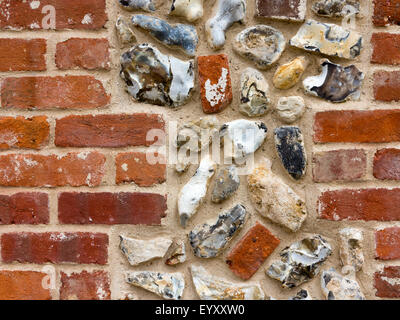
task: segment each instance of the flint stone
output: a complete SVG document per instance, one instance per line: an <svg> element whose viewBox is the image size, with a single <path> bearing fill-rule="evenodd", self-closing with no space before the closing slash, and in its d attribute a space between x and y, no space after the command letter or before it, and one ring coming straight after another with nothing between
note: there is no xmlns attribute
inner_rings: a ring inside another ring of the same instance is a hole
<svg viewBox="0 0 400 320"><path fill-rule="evenodd" d="M203 0L173 0L173 2L170 11L170 15L178 16L183 17L188 21L191 22L197 21L199 19L203 17Z"/></svg>
<svg viewBox="0 0 400 320"><path fill-rule="evenodd" d="M171 246L170 251L167 255L168 257L165 262L166 265L174 266L185 262L187 257L186 254L186 246L184 242L180 240L176 242Z"/></svg>
<svg viewBox="0 0 400 320"><path fill-rule="evenodd" d="M224 250L228 244L241 228L244 225L247 212L244 206L240 205L237 205L228 211L222 213L215 219L210 220L204 224L197 226L189 233L188 237L195 256L203 258L213 258L219 256Z"/></svg>
<svg viewBox="0 0 400 320"><path fill-rule="evenodd" d="M200 164L193 177L189 181L182 189L179 194L178 201L178 209L181 226L185 227L187 222L197 211L207 192L207 191L211 177L215 174L216 165L209 157L205 157L205 158L201 160Z"/></svg>
<svg viewBox="0 0 400 320"><path fill-rule="evenodd" d="M119 0L120 5L124 7L125 9L130 10L142 10L150 12L154 11L161 5L162 1L158 0Z"/></svg>
<svg viewBox="0 0 400 320"><path fill-rule="evenodd" d="M278 89L287 89L291 88L296 85L299 81L305 70L308 64L306 58L301 56L294 59L288 63L280 66L275 73L273 78L273 82L274 86Z"/></svg>
<svg viewBox="0 0 400 320"><path fill-rule="evenodd" d="M299 96L292 96L288 97L281 97L278 101L276 109L278 115L280 120L286 123L290 124L296 121L302 117L305 111L305 106L304 99Z"/></svg>
<svg viewBox="0 0 400 320"><path fill-rule="evenodd" d="M118 37L121 44L127 44L131 43L136 42L136 38L132 30L127 23L124 18L120 16L117 20L116 23L116 28Z"/></svg>
<svg viewBox="0 0 400 320"><path fill-rule="evenodd" d="M311 10L320 16L335 18L340 18L352 15L356 15L360 13L360 4L358 0L319 0L314 3Z"/></svg>
<svg viewBox="0 0 400 320"><path fill-rule="evenodd" d="M223 279L214 277L201 266L192 265L191 268L192 279L197 293L201 300L265 300L265 295L261 287L257 284L238 284L229 282Z"/></svg>
<svg viewBox="0 0 400 320"><path fill-rule="evenodd" d="M165 299L172 300L181 300L185 286L184 276L180 273L162 273L146 271L139 271L137 272L128 272L126 275L126 282L132 285L139 287L156 294L161 297Z"/></svg>
<svg viewBox="0 0 400 320"><path fill-rule="evenodd" d="M365 300L365 298L358 283L355 278L348 276L345 277L336 272L334 268L332 268L329 270L323 271L321 275L321 285L322 291L327 300Z"/></svg>
<svg viewBox="0 0 400 320"><path fill-rule="evenodd" d="M251 61L260 69L266 69L279 59L286 46L286 41L282 33L278 30L272 27L265 25L257 25L252 27L251 27L244 30L238 34L233 44L234 51L241 56Z"/></svg>
<svg viewBox="0 0 400 320"><path fill-rule="evenodd" d="M248 189L251 202L258 213L276 223L289 229L294 232L298 231L307 216L306 206L305 201L298 196L292 189L281 180L282 179L271 172L271 162L265 158L264 163L260 163L255 166L252 173L248 177Z"/></svg>
<svg viewBox="0 0 400 320"><path fill-rule="evenodd" d="M133 25L141 28L147 31L155 38L165 45L173 48L177 47L190 56L194 56L196 52L197 46L199 41L196 29L194 26L181 24L172 25L161 19L144 15L134 15L131 19Z"/></svg>
<svg viewBox="0 0 400 320"><path fill-rule="evenodd" d="M194 60L183 61L172 56L164 55L156 48L148 44L140 44L135 46L121 56L121 76L127 85L127 91L135 100L152 104L164 106L177 107L186 103L194 86L194 73L193 68L194 64Z"/></svg>
<svg viewBox="0 0 400 320"><path fill-rule="evenodd" d="M225 200L231 197L238 189L240 184L240 180L236 166L233 165L226 168L222 168L218 173L216 177L214 186L212 192L211 201L215 203L220 203Z"/></svg>
<svg viewBox="0 0 400 320"><path fill-rule="evenodd" d="M297 295L288 299L289 300L313 300L309 294L307 290L302 289L296 294Z"/></svg>
<svg viewBox="0 0 400 320"><path fill-rule="evenodd" d="M332 253L332 249L328 242L319 235L314 235L297 242L286 248L280 253L281 259L272 263L272 265L265 271L268 276L281 282L283 288L293 288L315 277L319 272L321 266Z"/></svg>
<svg viewBox="0 0 400 320"><path fill-rule="evenodd" d="M211 48L216 50L223 47L226 40L225 36L225 32L236 22L242 23L246 15L246 0L217 0L217 3L214 7L213 11L212 18L207 21L205 27L207 40Z"/></svg>
<svg viewBox="0 0 400 320"><path fill-rule="evenodd" d="M163 238L158 238L150 240L142 240L130 238L120 235L120 248L129 261L130 265L135 266L140 264L157 258L161 258L165 255L172 243L171 239Z"/></svg>
<svg viewBox="0 0 400 320"><path fill-rule="evenodd" d="M246 68L241 77L241 84L240 107L240 112L250 117L254 117L261 116L265 114L269 111L268 107L270 103L270 100L268 96L269 92L269 87L267 82L262 73L252 68Z"/></svg>
<svg viewBox="0 0 400 320"><path fill-rule="evenodd" d="M306 171L306 167L307 157L305 150L304 143L304 138L301 131L298 127L285 126L274 129L274 133L275 141L275 146L282 163L284 167L287 171L294 179L298 180L303 177Z"/></svg>
<svg viewBox="0 0 400 320"><path fill-rule="evenodd" d="M307 93L335 103L342 102L349 100L360 100L362 82L364 78L364 74L358 70L356 66L352 65L345 67L332 63L328 60L324 60L321 65L322 67L322 72L320 75L308 77L303 81L303 85L306 92Z"/></svg>
<svg viewBox="0 0 400 320"><path fill-rule="evenodd" d="M290 41L290 45L309 51L316 52L327 55L348 59L354 59L360 54L362 47L362 39L361 35L354 31L348 30L335 24L323 23L313 20L307 20L300 28L295 36Z"/></svg>
<svg viewBox="0 0 400 320"><path fill-rule="evenodd" d="M349 266L354 268L354 271L361 271L364 261L364 257L362 248L363 236L361 229L351 228L345 228L339 231L340 258L342 265L346 267Z"/></svg>

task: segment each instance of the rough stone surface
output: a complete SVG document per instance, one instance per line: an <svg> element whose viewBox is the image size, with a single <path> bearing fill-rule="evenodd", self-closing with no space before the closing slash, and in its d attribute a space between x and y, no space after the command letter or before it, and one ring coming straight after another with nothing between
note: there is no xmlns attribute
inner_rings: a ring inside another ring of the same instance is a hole
<svg viewBox="0 0 400 320"><path fill-rule="evenodd" d="M282 20L297 21L304 21L306 13L306 0L256 0L256 8L257 16L272 19Z"/></svg>
<svg viewBox="0 0 400 320"><path fill-rule="evenodd" d="M294 232L298 231L307 216L306 205L304 201L287 185L281 180L282 179L271 172L271 162L265 158L264 163L258 163L251 174L247 178L250 199L254 207L258 213L276 223L285 227Z"/></svg>
<svg viewBox="0 0 400 320"><path fill-rule="evenodd" d="M286 41L282 33L278 30L272 27L265 25L257 25L247 28L238 34L233 44L234 51L241 56L253 62L256 66L258 68L263 70L268 68L278 60L285 49Z"/></svg>
<svg viewBox="0 0 400 320"><path fill-rule="evenodd" d="M170 15L173 15L183 17L190 22L194 22L203 17L203 0L173 0L172 5L170 11Z"/></svg>
<svg viewBox="0 0 400 320"><path fill-rule="evenodd" d="M305 57L300 56L285 64L280 66L276 71L273 78L273 82L274 86L278 89L288 89L294 87L298 83L307 67L308 63Z"/></svg>
<svg viewBox="0 0 400 320"><path fill-rule="evenodd" d="M359 285L354 276L343 276L337 272L333 269L327 270L322 272L321 277L321 285L322 291L325 296L327 300L365 300L364 296Z"/></svg>
<svg viewBox="0 0 400 320"><path fill-rule="evenodd" d="M136 37L133 32L128 23L122 16L119 16L116 21L116 26L115 24L117 34L119 39L120 43L124 45L136 42Z"/></svg>
<svg viewBox="0 0 400 320"><path fill-rule="evenodd" d="M264 300L265 298L264 292L260 286L255 284L240 284L232 283L220 278L215 277L205 270L202 266L192 265L191 270L192 277L195 288L198 295L201 300Z"/></svg>
<svg viewBox="0 0 400 320"><path fill-rule="evenodd" d="M228 167L220 169L215 179L214 186L212 192L211 201L215 203L220 203L225 200L229 198L236 192L239 187L240 183L240 179L238 173L237 167L233 165Z"/></svg>
<svg viewBox="0 0 400 320"><path fill-rule="evenodd" d="M319 235L313 235L293 244L286 248L280 253L281 259L276 261L266 270L266 274L272 278L282 282L282 287L287 288L297 287L303 283L308 281L318 275L321 266L331 254L332 250L329 243Z"/></svg>
<svg viewBox="0 0 400 320"><path fill-rule="evenodd" d="M363 245L363 235L361 229L351 228L345 228L340 230L339 235L340 259L343 266L346 267L348 266L353 267L356 272L361 270L363 266L364 262Z"/></svg>
<svg viewBox="0 0 400 320"><path fill-rule="evenodd" d="M167 253L167 258L165 262L165 264L171 266L175 266L177 265L185 262L187 258L186 251L186 246L184 241L180 240L174 242L170 248Z"/></svg>
<svg viewBox="0 0 400 320"><path fill-rule="evenodd" d="M299 96L291 96L287 97L283 97L279 98L276 108L276 111L280 120L288 124L290 124L296 121L302 117L305 112L305 103L303 98Z"/></svg>
<svg viewBox="0 0 400 320"><path fill-rule="evenodd" d="M311 8L313 12L320 16L334 18L340 18L352 15L358 15L360 12L360 4L358 0L319 0L313 3Z"/></svg>
<svg viewBox="0 0 400 320"><path fill-rule="evenodd" d="M118 0L121 6L128 10L141 10L149 12L157 11L155 10L160 6L162 2L159 0Z"/></svg>
<svg viewBox="0 0 400 320"><path fill-rule="evenodd" d="M205 224L196 226L188 235L189 239L191 245L195 256L203 258L213 258L219 256L233 238L240 230L244 225L247 213L245 207L239 204L229 210L222 213L216 218L208 221Z"/></svg>
<svg viewBox="0 0 400 320"><path fill-rule="evenodd" d="M311 296L309 294L307 290L301 289L301 290L297 292L297 294L293 297L292 297L287 300L313 300Z"/></svg>

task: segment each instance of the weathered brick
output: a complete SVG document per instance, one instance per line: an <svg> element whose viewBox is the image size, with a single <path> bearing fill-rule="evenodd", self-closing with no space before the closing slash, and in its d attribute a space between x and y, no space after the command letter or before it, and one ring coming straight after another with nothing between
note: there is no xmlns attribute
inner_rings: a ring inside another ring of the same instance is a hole
<svg viewBox="0 0 400 320"><path fill-rule="evenodd" d="M98 264L103 265L107 263L108 251L108 235L100 233L84 233L80 232L74 233L48 232L46 233L17 232L13 233L4 233L1 237L1 252L3 263L12 263L12 262L41 264L48 263L67 263L90 264Z"/></svg>
<svg viewBox="0 0 400 320"><path fill-rule="evenodd" d="M371 40L372 48L373 50L371 60L372 63L392 65L396 65L400 64L400 34L384 33L373 33Z"/></svg>
<svg viewBox="0 0 400 320"><path fill-rule="evenodd" d="M64 70L81 68L89 70L101 69L110 70L110 63L109 44L107 39L92 39L73 38L57 44L56 53L56 64L59 69Z"/></svg>
<svg viewBox="0 0 400 320"><path fill-rule="evenodd" d="M374 94L375 100L387 102L394 101L400 101L400 71L376 71L374 74L374 84L373 86L374 90Z"/></svg>
<svg viewBox="0 0 400 320"><path fill-rule="evenodd" d="M374 158L373 170L373 174L375 178L383 180L400 180L400 149L387 148L389 149L382 149L377 151Z"/></svg>
<svg viewBox="0 0 400 320"><path fill-rule="evenodd" d="M374 6L373 18L373 22L375 26L398 25L400 24L400 0L373 0Z"/></svg>
<svg viewBox="0 0 400 320"><path fill-rule="evenodd" d="M230 73L229 68L229 61L227 55L223 54L218 55L202 56L198 56L198 68L200 87L201 98L203 110L206 113L216 113L221 111L231 104L233 98Z"/></svg>
<svg viewBox="0 0 400 320"><path fill-rule="evenodd" d="M8 195L0 195L0 225L15 224L45 224L49 223L49 216L48 195L45 193L17 193L10 196Z"/></svg>
<svg viewBox="0 0 400 320"><path fill-rule="evenodd" d="M54 22L56 30L67 29L74 29L91 30L103 28L107 20L105 0L67 0L47 0L33 1L11 0L4 0L0 2L0 28L13 30L32 29L30 30L52 28L49 17L50 13L54 13Z"/></svg>
<svg viewBox="0 0 400 320"><path fill-rule="evenodd" d="M73 115L60 119L56 120L55 141L56 146L63 147L117 147L140 146L151 146L156 140L151 138L148 142L146 138L149 131L154 130L164 131L165 123L161 116L156 114L136 113L138 114L102 115L98 115L94 116L90 115L78 116Z"/></svg>
<svg viewBox="0 0 400 320"><path fill-rule="evenodd" d="M251 278L257 271L264 262L276 248L281 241L273 235L269 230L259 223L257 223L248 231L227 256L226 261L233 273L244 280Z"/></svg>
<svg viewBox="0 0 400 320"><path fill-rule="evenodd" d="M150 164L146 157L146 153L135 152L133 153L121 153L116 156L116 183L119 184L133 182L139 186L144 187L148 187L156 184L160 184L166 181L166 160L164 156L160 155L154 155L163 163Z"/></svg>
<svg viewBox="0 0 400 320"><path fill-rule="evenodd" d="M59 222L63 224L103 224L107 225L118 224L151 225L160 225L162 218L166 216L167 204L167 197L158 194L144 193L83 193L65 192L60 194L58 200Z"/></svg>
<svg viewBox="0 0 400 320"><path fill-rule="evenodd" d="M98 271L90 272L84 271L80 273L73 273L69 275L61 271L61 277L60 300L110 300L111 296L110 287L110 280L108 272L103 271Z"/></svg>
<svg viewBox="0 0 400 320"><path fill-rule="evenodd" d="M46 70L46 63L45 56L47 48L45 39L34 39L30 40L22 39L10 39L4 38L0 40L0 72L19 71L42 71ZM12 48L12 54L10 51Z"/></svg>
<svg viewBox="0 0 400 320"><path fill-rule="evenodd" d="M38 116L30 118L25 118L20 116L18 117L0 117L0 149L20 148L33 149L39 149L46 145L49 139L50 127L46 116Z"/></svg>
<svg viewBox="0 0 400 320"><path fill-rule="evenodd" d="M382 188L378 189L370 188L372 189L347 189L323 192L319 199L317 207L319 216L321 218L334 221L345 220L383 221L400 221L400 189L386 189Z"/></svg>
<svg viewBox="0 0 400 320"><path fill-rule="evenodd" d="M281 20L289 20L302 21L305 17L306 5L305 1L301 0L256 0L256 6L257 16L262 17Z"/></svg>
<svg viewBox="0 0 400 320"><path fill-rule="evenodd" d="M314 143L320 143L343 142L360 143L378 143L400 141L400 127L398 124L400 121L400 110L387 110L357 111L353 110L351 111L333 111L319 112L315 115L314 130Z"/></svg>
<svg viewBox="0 0 400 320"><path fill-rule="evenodd" d="M49 289L45 289L42 284L44 279L47 275L45 273L33 271L12 271L2 270L0 273L0 300L49 300L52 298Z"/></svg>
<svg viewBox="0 0 400 320"><path fill-rule="evenodd" d="M377 297L386 298L400 298L400 266L388 266L383 268L383 272L376 272L374 278L375 282L376 294Z"/></svg>
<svg viewBox="0 0 400 320"><path fill-rule="evenodd" d="M366 172L366 162L367 160L365 151L354 149L352 150L337 150L313 153L313 180L316 182L346 181L356 180L362 178Z"/></svg>
<svg viewBox="0 0 400 320"><path fill-rule="evenodd" d="M90 109L104 107L110 103L110 96L106 93L102 83L91 76L60 76L56 77L31 77L7 78L2 82L1 91L2 108L40 109L58 108L63 109Z"/></svg>
<svg viewBox="0 0 400 320"><path fill-rule="evenodd" d="M375 235L376 247L375 258L382 260L391 260L400 259L400 227L391 227L393 228L388 228L376 231Z"/></svg>
<svg viewBox="0 0 400 320"><path fill-rule="evenodd" d="M27 187L35 187L80 186L99 186L105 173L105 165L106 159L104 155L97 152L83 152L81 153L69 153L63 156L51 155L27 154L11 154L0 156L0 186Z"/></svg>

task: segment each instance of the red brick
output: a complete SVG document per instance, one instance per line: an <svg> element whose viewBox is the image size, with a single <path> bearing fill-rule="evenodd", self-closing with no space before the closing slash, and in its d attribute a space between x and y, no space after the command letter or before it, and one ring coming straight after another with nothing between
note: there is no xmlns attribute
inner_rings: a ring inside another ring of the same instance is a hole
<svg viewBox="0 0 400 320"><path fill-rule="evenodd" d="M84 271L80 273L73 273L69 275L61 271L61 277L60 300L110 300L111 296L110 287L110 283L109 274L104 271L98 271L90 272Z"/></svg>
<svg viewBox="0 0 400 320"><path fill-rule="evenodd" d="M352 149L354 150L335 150L331 151L314 153L313 158L313 181L318 182L347 181L358 180L364 176L366 172L366 154L364 150Z"/></svg>
<svg viewBox="0 0 400 320"><path fill-rule="evenodd" d="M133 153L121 153L116 156L116 183L119 184L133 182L139 186L144 187L149 187L156 184L160 184L166 181L166 160L164 156L160 155L156 155L162 163L150 164L147 160L146 153L135 152Z"/></svg>
<svg viewBox="0 0 400 320"><path fill-rule="evenodd" d="M384 268L382 272L376 272L374 277L375 282L376 294L377 297L386 298L400 298L400 266L389 266Z"/></svg>
<svg viewBox="0 0 400 320"><path fill-rule="evenodd" d="M80 68L90 70L103 69L110 70L110 63L109 44L107 39L90 39L72 38L68 40L57 44L56 53L56 64L59 69L63 70L74 69L78 69Z"/></svg>
<svg viewBox="0 0 400 320"><path fill-rule="evenodd" d="M0 300L50 300L51 298L50 289L44 289L42 285L43 279L47 276L45 273L33 271L10 271L2 270L0 273Z"/></svg>
<svg viewBox="0 0 400 320"><path fill-rule="evenodd" d="M46 70L46 63L45 56L47 48L45 39L34 39L30 40L20 39L0 39L0 72L19 71L42 71Z"/></svg>
<svg viewBox="0 0 400 320"><path fill-rule="evenodd" d="M1 236L1 252L3 263L12 263L12 262L41 264L48 263L67 263L90 264L97 264L104 265L107 263L108 251L108 235L100 233L81 233L83 232L71 233L50 232L44 233L17 232L15 233L6 233Z"/></svg>
<svg viewBox="0 0 400 320"><path fill-rule="evenodd" d="M257 0L256 2L257 12L257 16L262 17L283 20L294 20L299 21L304 20L304 14L302 14L301 6L303 5L303 0Z"/></svg>
<svg viewBox="0 0 400 320"><path fill-rule="evenodd" d="M165 125L164 121L160 115L154 114L138 113L129 115L125 114L115 115L98 115L94 116L90 115L78 116L73 115L60 119L56 120L55 141L56 146L63 147L117 147L140 146L151 146L155 141L154 139L147 141L146 136L150 130L155 130L164 131Z"/></svg>
<svg viewBox="0 0 400 320"><path fill-rule="evenodd" d="M315 115L314 130L314 143L320 143L342 142L361 143L378 143L400 141L400 114L400 110L375 110L373 111L333 111L319 112Z"/></svg>
<svg viewBox="0 0 400 320"><path fill-rule="evenodd" d="M54 7L56 15L55 22L55 26L57 30L66 29L78 29L87 30L102 29L107 21L106 8L105 0L51 0L40 0L40 4L38 8L32 7L32 1L12 0L4 0L0 2L0 29L20 30L25 29L40 29L47 27L41 22L48 16L49 12L46 6L50 5ZM45 22L48 22L46 18Z"/></svg>
<svg viewBox="0 0 400 320"><path fill-rule="evenodd" d="M321 218L334 221L343 220L385 221L400 221L400 189L372 189L347 189L325 192L320 196L318 204L318 213Z"/></svg>
<svg viewBox="0 0 400 320"><path fill-rule="evenodd" d="M110 101L110 96L106 93L102 83L91 76L67 76L63 77L60 76L56 77L33 77L7 78L2 82L1 93L2 108L40 109L58 108L63 109L92 109L107 106Z"/></svg>
<svg viewBox="0 0 400 320"><path fill-rule="evenodd" d="M373 50L371 61L372 63L392 65L396 65L400 64L400 34L382 33L374 33L371 38L371 42Z"/></svg>
<svg viewBox="0 0 400 320"><path fill-rule="evenodd" d="M257 271L264 262L276 248L281 241L273 235L269 230L259 223L256 223L237 244L227 256L226 261L233 273L244 280L251 278Z"/></svg>
<svg viewBox="0 0 400 320"><path fill-rule="evenodd" d="M10 196L6 195L0 195L0 225L15 224L49 224L49 216L48 195L45 193L17 193Z"/></svg>
<svg viewBox="0 0 400 320"><path fill-rule="evenodd" d="M374 160L373 174L375 178L383 180L400 180L400 149L394 149L382 149L377 151L375 155Z"/></svg>
<svg viewBox="0 0 400 320"><path fill-rule="evenodd" d="M58 199L59 221L62 224L102 224L106 225L119 224L150 225L161 225L161 218L166 217L167 203L167 197L158 194L144 193L75 193L65 192L60 194Z"/></svg>
<svg viewBox="0 0 400 320"><path fill-rule="evenodd" d="M0 117L0 149L20 148L33 149L39 149L46 145L49 139L50 127L46 116L38 116L30 118L25 118L20 116L18 117Z"/></svg>
<svg viewBox="0 0 400 320"><path fill-rule="evenodd" d="M398 25L400 24L400 0L373 0L374 6L373 18L373 22L375 26Z"/></svg>
<svg viewBox="0 0 400 320"><path fill-rule="evenodd" d="M231 104L233 98L232 93L231 79L230 77L228 56L224 54L218 54L220 55L200 56L198 58L198 67L200 87L202 105L204 113L216 113L221 111ZM209 86L215 86L218 93L221 97L212 94L210 94L212 98L207 98L207 94L206 83ZM219 87L217 83L227 81L223 88ZM225 79L223 77L223 71L225 68L228 72Z"/></svg>
<svg viewBox="0 0 400 320"><path fill-rule="evenodd" d="M400 71L378 71L374 73L374 94L375 100L380 101L388 102L393 101L400 101Z"/></svg>
<svg viewBox="0 0 400 320"><path fill-rule="evenodd" d="M69 153L63 156L51 155L27 154L11 154L0 156L0 186L27 187L35 187L80 186L99 186L105 173L105 163L106 159L104 155L96 152L91 152L85 153Z"/></svg>
<svg viewBox="0 0 400 320"><path fill-rule="evenodd" d="M385 260L391 260L400 259L400 227L391 227L393 228L388 228L381 230L376 231L375 235L376 247L376 251L375 255L376 259Z"/></svg>

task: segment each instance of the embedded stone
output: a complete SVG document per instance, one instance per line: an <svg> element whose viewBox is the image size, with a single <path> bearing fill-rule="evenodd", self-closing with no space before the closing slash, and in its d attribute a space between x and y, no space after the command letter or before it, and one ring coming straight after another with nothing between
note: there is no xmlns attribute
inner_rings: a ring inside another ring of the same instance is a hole
<svg viewBox="0 0 400 320"><path fill-rule="evenodd" d="M349 266L354 268L354 271L361 271L364 261L363 248L362 244L363 240L363 235L361 229L351 228L345 228L340 230L339 235L340 259L343 266L347 267Z"/></svg>
<svg viewBox="0 0 400 320"><path fill-rule="evenodd" d="M240 179L238 173L237 167L233 165L226 168L221 168L216 177L214 186L212 192L211 201L215 203L220 203L225 200L229 198L236 192L239 187L240 183Z"/></svg>
<svg viewBox="0 0 400 320"><path fill-rule="evenodd" d="M313 300L311 296L309 294L307 290L302 289L298 292L297 292L296 296L290 298L287 300Z"/></svg>
<svg viewBox="0 0 400 320"><path fill-rule="evenodd" d="M356 15L360 13L360 4L358 0L317 0L313 5L311 9L315 13L320 16L334 18L339 18L348 16L352 15Z"/></svg>
<svg viewBox="0 0 400 320"><path fill-rule="evenodd" d="M327 300L365 300L365 298L358 283L354 277L350 276L343 276L337 272L332 267L330 270L326 270L322 272L321 277L321 285L322 291L324 295Z"/></svg>
<svg viewBox="0 0 400 320"><path fill-rule="evenodd" d="M268 96L269 92L269 87L267 82L262 73L252 68L246 68L242 74L241 79L241 86L240 105L239 110L241 113L250 117L254 117L261 116L267 113L269 109L270 100Z"/></svg>
<svg viewBox="0 0 400 320"><path fill-rule="evenodd" d="M331 56L336 56L341 58L352 59L356 58L360 54L362 47L362 38L360 34L354 31L348 30L340 26L334 24L324 23L313 20L307 20L300 28L295 36L290 41L290 45L309 51L316 52Z"/></svg>
<svg viewBox="0 0 400 320"><path fill-rule="evenodd" d="M306 0L256 0L256 12L257 16L272 19L294 21L304 21L306 12Z"/></svg>
<svg viewBox="0 0 400 320"><path fill-rule="evenodd" d="M125 9L130 10L141 10L151 12L155 11L161 4L163 2L159 0L119 0L120 5L124 7Z"/></svg>
<svg viewBox="0 0 400 320"><path fill-rule="evenodd" d="M185 53L190 56L194 56L196 52L197 46L199 41L196 29L194 26L183 24L172 25L161 19L154 17L143 15L133 15L131 19L133 25L141 28L147 31L156 39L168 47L177 48L181 49Z"/></svg>
<svg viewBox="0 0 400 320"><path fill-rule="evenodd" d="M136 38L132 30L124 18L120 16L120 17L117 18L116 25L116 29L119 40L122 44L127 44L131 43L136 42Z"/></svg>
<svg viewBox="0 0 400 320"><path fill-rule="evenodd" d="M274 129L275 146L281 161L284 167L287 171L293 178L297 180L303 177L306 171L306 167L307 157L305 150L304 143L304 138L301 131L298 127L283 126L278 128Z"/></svg>
<svg viewBox="0 0 400 320"><path fill-rule="evenodd" d="M175 170L178 174L182 174L186 172L190 167L191 164L189 160L190 160L189 158L183 155L178 155L177 163L175 165Z"/></svg>
<svg viewBox="0 0 400 320"><path fill-rule="evenodd" d="M259 149L266 139L268 129L264 123L260 121L252 121L241 119L239 119L223 125L220 130L220 136L225 146L230 144L231 148L226 148L225 157L237 159L243 159L252 154Z"/></svg>
<svg viewBox="0 0 400 320"><path fill-rule="evenodd" d="M162 106L177 107L186 103L194 86L194 73L193 68L194 64L194 60L183 61L172 56L164 55L156 48L149 44L140 44L135 46L121 56L121 76L127 85L127 91L136 101L149 103Z"/></svg>
<svg viewBox="0 0 400 320"><path fill-rule="evenodd" d="M188 235L189 239L191 245L195 256L202 258L213 258L219 256L224 250L229 243L242 227L244 224L247 212L244 206L239 204L229 210L220 214L217 218L212 219L201 225L196 226Z"/></svg>
<svg viewBox="0 0 400 320"><path fill-rule="evenodd" d="M216 165L209 156L201 160L200 164L193 177L189 181L182 189L179 194L178 199L178 211L181 225L185 227L187 222L197 211L207 192L207 191L211 177L215 174Z"/></svg>
<svg viewBox="0 0 400 320"><path fill-rule="evenodd" d="M130 284L135 286L140 287L157 295L165 299L172 300L181 300L185 286L184 276L180 273L164 273L145 271L139 271L137 272L127 272L126 277L126 282Z"/></svg>
<svg viewBox="0 0 400 320"><path fill-rule="evenodd" d="M203 0L173 0L169 15L173 15L183 17L188 21L191 22L197 21L199 19L203 17Z"/></svg>
<svg viewBox="0 0 400 320"><path fill-rule="evenodd" d="M321 266L327 259L331 255L332 251L330 244L319 235L313 235L293 244L286 248L280 253L281 259L274 262L272 264L265 272L268 276L281 282L283 288L292 288L308 281L318 275Z"/></svg>
<svg viewBox="0 0 400 320"><path fill-rule="evenodd" d="M320 75L308 77L302 82L306 93L313 95L332 102L343 102L349 100L360 100L362 82L364 78L364 74L358 70L356 66L352 65L345 67L332 63L328 60L324 60L321 65L322 67L322 72Z"/></svg>
<svg viewBox="0 0 400 320"><path fill-rule="evenodd" d="M277 113L280 120L286 123L290 124L296 121L302 117L305 111L305 106L304 99L299 96L292 96L288 97L283 97L279 98L276 108Z"/></svg>
<svg viewBox="0 0 400 320"><path fill-rule="evenodd" d="M169 253L167 253L167 258L165 262L166 265L173 266L180 264L185 262L187 257L186 254L186 246L184 242L180 240L176 242L170 247Z"/></svg>
<svg viewBox="0 0 400 320"><path fill-rule="evenodd" d="M286 41L282 33L278 30L272 27L265 25L257 25L252 27L251 27L244 30L238 34L233 44L234 51L241 56L251 61L260 69L266 69L279 59L286 46Z"/></svg>
<svg viewBox="0 0 400 320"><path fill-rule="evenodd" d="M233 98L232 91L232 87L230 74L228 57L224 54L219 55L203 56L198 57L198 68L200 88L202 106L204 113L217 113L221 111L231 104Z"/></svg>
<svg viewBox="0 0 400 320"><path fill-rule="evenodd" d="M281 65L276 71L273 78L273 82L274 86L278 89L288 89L294 87L298 83L306 68L308 63L305 57L301 56L294 59L288 63Z"/></svg>
<svg viewBox="0 0 400 320"><path fill-rule="evenodd" d="M163 238L158 238L150 240L142 240L130 238L120 235L120 248L129 261L130 265L135 266L140 264L157 258L161 258L165 255L172 243L171 239Z"/></svg>
<svg viewBox="0 0 400 320"><path fill-rule="evenodd" d="M246 0L217 0L217 2L213 9L212 18L207 21L205 27L207 40L211 48L215 50L223 47L225 43L225 32L236 22L243 23L246 15Z"/></svg>
<svg viewBox="0 0 400 320"><path fill-rule="evenodd" d="M285 184L281 178L272 173L270 160L265 159L264 163L260 163L255 166L252 173L248 177L248 190L250 195L250 199L254 207L258 213L276 223L289 229L294 232L298 231L307 216L306 206L305 201L298 196L289 186Z"/></svg>
<svg viewBox="0 0 400 320"><path fill-rule="evenodd" d="M236 284L214 276L207 272L203 266L192 265L191 268L192 279L197 293L201 300L265 300L265 295L261 287L257 284Z"/></svg>

